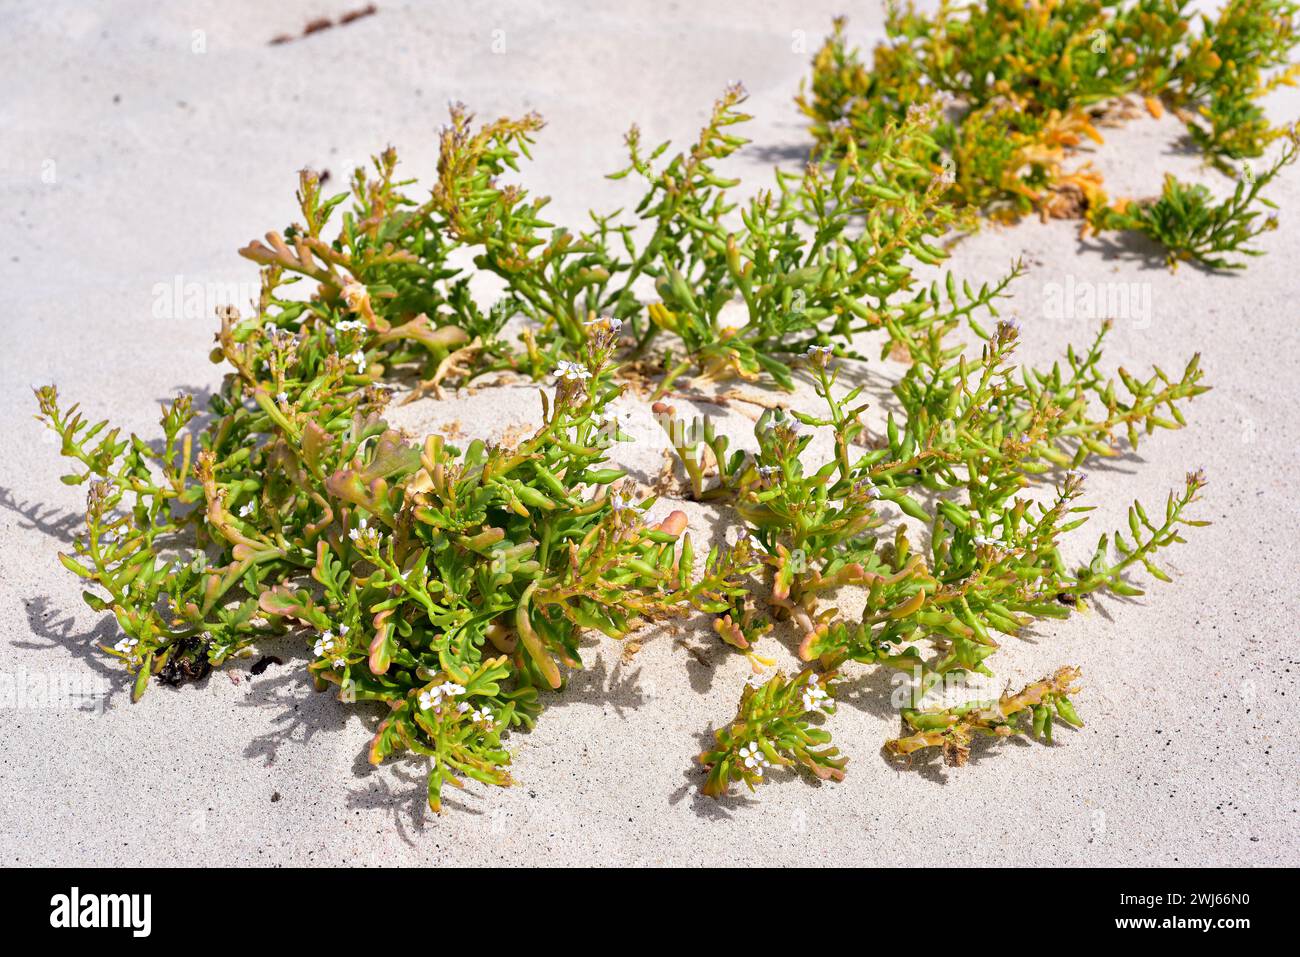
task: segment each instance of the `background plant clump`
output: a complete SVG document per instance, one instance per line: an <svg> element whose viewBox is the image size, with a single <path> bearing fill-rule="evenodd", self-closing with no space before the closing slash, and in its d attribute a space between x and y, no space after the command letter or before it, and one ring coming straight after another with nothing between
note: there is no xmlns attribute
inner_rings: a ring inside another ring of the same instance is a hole
<svg viewBox="0 0 1300 957"><path fill-rule="evenodd" d="M1241 268L1240 255L1258 255L1250 240L1277 225L1260 190L1296 157L1294 130L1270 125L1259 100L1278 85L1294 85L1300 67L1289 62L1297 41L1297 5L1287 0L1228 0L1216 16L1191 17L1187 0L981 0L969 3L943 2L932 16L917 11L911 1L887 3L886 36L867 56L849 43L843 18L814 57L812 72L797 98L821 152L838 155L850 144L871 144L910 110L931 110L928 142L917 141L912 157L926 170L946 169L953 179L952 201L966 213L969 226L980 213L1004 221L1028 214L1083 219L1088 230L1138 230L1166 248L1170 264L1192 260L1214 269ZM1080 159L1082 146L1104 142L1101 130L1135 114L1134 100L1157 118L1170 110L1185 124L1189 140L1218 168L1239 178L1231 198L1217 202L1209 189L1168 178L1159 198L1109 201L1098 172ZM1289 141L1280 154L1261 172L1250 166L1279 137ZM912 189L924 189L924 177L911 178Z"/></svg>

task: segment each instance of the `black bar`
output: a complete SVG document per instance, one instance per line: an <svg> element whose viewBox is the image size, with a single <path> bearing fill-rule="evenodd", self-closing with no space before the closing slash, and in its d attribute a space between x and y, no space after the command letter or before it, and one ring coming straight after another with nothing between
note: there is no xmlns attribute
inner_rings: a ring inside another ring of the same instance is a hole
<svg viewBox="0 0 1300 957"><path fill-rule="evenodd" d="M1108 938L1182 941L1193 934L1225 943L1259 930L1277 934L1291 925L1294 915L1294 870L1114 870L954 869L833 871L822 869L765 874L753 869L675 871L663 886L666 898L644 896L660 875L642 872L633 884L593 870L573 870L557 876L522 868L490 871L430 867L404 870L267 869L9 870L13 890L0 897L4 925L17 940L33 934L52 941L74 935L84 942L112 938L132 944L202 940L212 931L259 944L321 942L375 945L407 934L429 934L430 921L450 927L493 926L495 912L520 929L566 928L580 935L583 922L619 915L638 926L639 945L646 930L665 939L714 915L718 930L759 912L764 933L807 933L809 917L839 928L833 935L870 934L877 923L915 932L999 934L1051 933L1058 942ZM77 923L104 923L117 915L117 927L70 927L76 887ZM148 895L148 932L145 936L144 899L128 895Z"/></svg>

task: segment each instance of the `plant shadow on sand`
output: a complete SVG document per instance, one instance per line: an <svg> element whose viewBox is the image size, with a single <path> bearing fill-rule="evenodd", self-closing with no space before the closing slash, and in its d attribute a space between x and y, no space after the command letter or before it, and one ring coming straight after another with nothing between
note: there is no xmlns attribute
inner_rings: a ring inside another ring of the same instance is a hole
<svg viewBox="0 0 1300 957"><path fill-rule="evenodd" d="M975 735L970 742L967 756L963 767L957 768L946 761L942 749L930 747L901 759L891 755L883 745L877 753L884 764L895 771L912 773L932 783L945 785L952 781L952 773L961 773L987 759L996 758L1000 752L1011 746L1018 749L1029 748L1056 747L1055 743L1034 740L1023 733L1000 739L989 735ZM1053 732L1059 734L1061 728L1076 734L1080 730L1060 721ZM900 721L900 734L907 734L912 732Z"/></svg>
<svg viewBox="0 0 1300 957"><path fill-rule="evenodd" d="M24 610L30 631L35 640L17 640L12 643L16 648L40 651L63 648L77 659L103 683L104 696L84 703L86 710L107 709L123 696L129 697L131 680L125 670L115 665L100 649L99 645L111 645L120 635L115 619L109 617L101 619L90 630L80 626L75 615L61 612L49 596L39 595L24 599Z"/></svg>
<svg viewBox="0 0 1300 957"><path fill-rule="evenodd" d="M1092 235L1078 240L1079 255L1098 255L1106 263L1131 263L1146 271L1169 271L1168 249L1141 233L1129 231L1123 231L1112 234ZM1178 264L1206 275L1219 278L1232 277L1235 273L1214 269L1195 260L1189 260Z"/></svg>
<svg viewBox="0 0 1300 957"><path fill-rule="evenodd" d="M348 807L354 810L389 812L402 839L413 844L413 832L423 832L436 817L427 805L427 765L406 755L377 767L368 762L366 745L387 712L380 703L340 704L334 686L318 693L305 670L306 657L300 654L286 655L282 646L273 648L284 660L274 673L252 679L252 689L240 706L279 710L272 720L276 729L258 736L245 747L244 756L267 765L276 763L284 747L307 750L318 735L354 735L357 721L365 728L365 737L359 736L351 771L359 785L348 790ZM578 705L609 706L620 716L645 704L652 695L642 685L640 668L610 663L617 646L605 647L585 669L569 674L566 685L546 701L548 712ZM465 790L445 785L442 794L443 804L451 816L464 812L479 815L492 811L490 792L469 782ZM516 729L512 734L526 737L529 732Z"/></svg>
<svg viewBox="0 0 1300 957"><path fill-rule="evenodd" d="M318 692L305 668L309 659L303 654L285 654L284 646L289 643L281 640L264 644L268 651L273 647L284 662L275 668L275 674L267 673L255 678L243 676L252 686L240 706L261 709L280 709L272 720L275 730L259 735L246 745L244 757L261 760L268 767L276 762L283 747L307 748L318 733L341 733L352 716L358 716L373 731L386 712L378 703L356 702L344 707L338 700L333 686Z"/></svg>
<svg viewBox="0 0 1300 957"><path fill-rule="evenodd" d="M0 507L20 517L19 528L40 533L59 542L70 545L74 542L78 532L84 528L84 516L74 512L65 512L55 507L36 502L20 501L11 488L0 487Z"/></svg>

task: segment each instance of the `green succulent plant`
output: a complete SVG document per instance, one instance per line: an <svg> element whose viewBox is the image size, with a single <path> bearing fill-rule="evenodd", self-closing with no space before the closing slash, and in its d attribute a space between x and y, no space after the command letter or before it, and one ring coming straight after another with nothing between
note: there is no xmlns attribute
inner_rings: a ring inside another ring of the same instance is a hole
<svg viewBox="0 0 1300 957"><path fill-rule="evenodd" d="M1276 205L1261 194L1261 190L1297 158L1297 147L1292 140L1267 171L1257 174L1245 166L1231 197L1217 203L1207 186L1186 184L1172 176L1166 176L1161 195L1155 199L1128 203L1118 207L1100 206L1090 212L1090 223L1099 231L1114 229L1130 230L1144 234L1165 248L1171 268L1183 261L1194 261L1214 269L1228 270L1244 268L1244 262L1226 258L1225 253L1257 257L1261 251L1248 245L1257 236L1277 228L1278 222L1276 215L1264 216L1261 208L1276 209Z"/></svg>
<svg viewBox="0 0 1300 957"><path fill-rule="evenodd" d="M1229 0L1216 18L1201 16L1199 31L1187 0L982 0L961 4L945 0L934 14L919 13L911 2L887 3L886 36L867 56L850 45L842 17L813 59L811 75L796 100L810 120L818 158L841 156L851 145L870 149L893 123L924 109L932 116L923 136L908 141L908 157L923 171L900 179L919 195L932 173L945 169L954 182L950 198L968 228L980 214L1007 221L1029 214L1086 219L1095 229L1136 229L1169 246L1172 259L1193 258L1212 268L1229 268L1231 254L1246 253L1259 189L1271 176L1209 214L1203 196L1180 203L1168 187L1159 225L1110 208L1099 174L1079 156L1081 144L1104 141L1099 128L1125 113L1119 101L1139 97L1154 116L1171 109L1185 122L1190 137L1220 169L1242 158L1259 157L1285 130L1269 125L1258 99L1275 87L1293 84L1300 67L1287 63L1299 37L1296 5L1288 0ZM1217 229L1204 226L1207 216L1216 219Z"/></svg>
<svg viewBox="0 0 1300 957"><path fill-rule="evenodd" d="M408 750L432 759L428 800L438 810L442 784L458 784L462 775L495 784L510 783L502 732L535 722L545 693L562 687L564 668L581 668L576 635L590 628L619 639L643 621L688 610L724 611L738 590L733 554L714 549L695 576L693 547L680 511L653 525L642 518L650 504L615 486L625 473L602 465L617 431L605 409L622 388L611 383L614 335L607 322L591 327L584 359L561 368L554 400L543 395L543 425L514 449L474 441L462 452L435 435L413 446L381 418L387 396L334 350L356 344L313 314L301 313L292 332L259 316L240 320L228 311L221 334L223 356L237 368L212 403L219 415L198 436L178 437L193 415L188 396L164 408L162 452L61 406L54 387L38 390L41 415L80 467L64 481L90 484L86 534L62 563L92 586L86 602L115 615L125 637L106 650L136 674L135 697L176 657L215 666L272 635L299 635L314 651L308 669L319 687L335 685L344 701L382 701L390 707L369 751L374 763Z"/></svg>
<svg viewBox="0 0 1300 957"><path fill-rule="evenodd" d="M829 350L810 349L805 365L828 411L823 415L768 409L754 426L755 451L729 450L727 439L705 430L694 454L675 443L696 498L731 502L747 528L743 557L761 565L768 606L801 634L800 657L834 674L848 662L889 667L916 674L915 704L902 715L917 730L935 730L913 722L928 691L954 676L993 674L988 664L1003 635L1015 636L1036 620L1068 617L1091 593L1142 594L1128 576L1140 566L1159 580L1170 580L1154 559L1158 551L1183 540L1181 528L1207 524L1184 515L1206 480L1194 472L1154 522L1139 501L1130 508L1127 530L1101 536L1090 564L1072 572L1062 556L1061 538L1087 521L1082 468L1092 460L1116 455L1122 441L1137 449L1143 435L1184 425L1183 404L1206 391L1196 355L1177 379L1157 370L1142 380L1121 368L1115 380L1098 373L1105 329L1086 353L1067 352L1066 363L1045 371L1013 366L1016 325L1002 321L991 334L974 324L985 341L977 357L945 344L942 327L932 328L925 342L914 346L912 364L893 390L904 418L889 416L883 435L870 436L862 420L861 384L837 395L838 367ZM865 606L857 622L841 616L834 594L848 585L866 591ZM961 711L950 735L933 737L956 757L970 730L984 727ZM815 429L833 433L835 456L819 466L804 460ZM669 435L682 434L674 408L655 406ZM717 630L724 640L752 655L751 641L728 640L735 631L730 618ZM917 550L908 535L919 524L929 531L928 548ZM931 739L920 737L891 751L907 756ZM762 731L763 717L741 715L745 729ZM719 771L718 787L736 775ZM702 476L716 473L716 482L703 487ZM1047 484L1048 497L1031 494ZM1015 729L1000 718L996 728Z"/></svg>
<svg viewBox="0 0 1300 957"><path fill-rule="evenodd" d="M1092 564L1070 572L1059 540L1085 520L1079 468L1155 431L1184 425L1183 405L1205 390L1196 356L1179 376L1101 374L1103 336L1046 370L1015 366L1016 325L985 326L1020 265L975 287L945 271L942 240L960 220L949 170L932 170L934 114L921 106L884 119L872 139L847 138L833 161L778 175L773 189L740 202L714 166L741 146L741 89L723 95L695 145L665 162L630 132L627 176L645 183L634 224L608 214L577 233L544 221L545 201L501 180L518 172L542 121L534 116L476 126L464 108L453 107L429 198L417 201L389 149L331 198L309 171L299 177L299 221L240 250L261 267L261 293L249 314L223 307L212 360L227 369L201 423L189 395L163 406L159 443L93 421L49 386L37 390L38 413L74 466L64 482L87 485L86 529L62 564L86 582L86 603L115 617L123 637L102 649L134 675L137 700L151 681L198 677L273 638L303 640L316 687L389 706L369 751L376 763L405 752L429 762L429 805L441 809L444 785L511 783L510 732L530 727L575 668L584 629L619 639L653 618L699 613L761 673L771 664L756 651L775 622L794 622L806 670L746 687L737 716L703 756L709 795L761 781L764 766L802 766L821 779L840 779L845 763L823 726L841 669L856 663L919 671L922 679L902 717L916 733L888 747L901 756L934 744L957 756L974 733L1013 734L1025 709L1075 723L1071 670L1004 702L933 712L924 693L947 676L986 673L998 640L1037 619L1067 616L1093 592L1139 593L1127 576L1139 565L1162 579L1156 552L1178 541L1203 477L1194 473L1156 522L1135 502L1127 532L1102 537ZM771 408L758 419L753 450L733 449L708 420L688 435L668 402L653 403L696 497L735 509L749 536L697 557L682 511L651 524L645 499L610 460L623 434L609 404L646 376L657 369L656 398L681 379L765 378L786 389L805 375L827 408L820 414ZM541 394L537 429L514 444L455 446L438 434L416 441L390 426L385 413L397 390L410 401L505 370L555 383ZM878 435L866 429L862 386L841 388L840 368L857 361L864 332L908 366L893 389L897 408ZM835 590L861 588L866 608L856 622L837 615ZM811 429L834 436L830 461L806 462ZM476 300L471 281L485 271L503 282L493 305ZM964 326L982 343L973 351L948 337ZM926 548L911 545L908 523L929 528Z"/></svg>

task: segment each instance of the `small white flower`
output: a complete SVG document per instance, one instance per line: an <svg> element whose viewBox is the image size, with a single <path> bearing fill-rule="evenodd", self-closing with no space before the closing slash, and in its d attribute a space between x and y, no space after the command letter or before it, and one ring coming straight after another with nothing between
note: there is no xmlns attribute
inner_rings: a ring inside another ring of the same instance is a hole
<svg viewBox="0 0 1300 957"><path fill-rule="evenodd" d="M464 714L465 712L469 711L471 706L468 702L463 701L459 702L456 709L458 713Z"/></svg>
<svg viewBox="0 0 1300 957"><path fill-rule="evenodd" d="M248 502L239 509L237 513L239 517L244 518L251 516L254 510L254 506L252 502Z"/></svg>
<svg viewBox="0 0 1300 957"><path fill-rule="evenodd" d="M323 631L314 644L313 649L314 654L318 657L324 657L332 650L334 638L332 631Z"/></svg>
<svg viewBox="0 0 1300 957"><path fill-rule="evenodd" d="M335 325L335 330L339 332L356 331L361 331L366 329L366 324L359 320L342 320Z"/></svg>
<svg viewBox="0 0 1300 957"><path fill-rule="evenodd" d="M287 405L289 401L289 398L286 391L281 390L276 396L277 402L282 405Z"/></svg>
<svg viewBox="0 0 1300 957"><path fill-rule="evenodd" d="M420 694L418 700L421 710L429 710L439 704L440 704L442 696L438 688L424 690Z"/></svg>
<svg viewBox="0 0 1300 957"><path fill-rule="evenodd" d="M334 668L341 669L345 667L346 663L345 659L341 658L336 658L332 663Z"/></svg>
<svg viewBox="0 0 1300 957"><path fill-rule="evenodd" d="M813 359L821 356L830 357L833 353L833 346L827 345L823 345L819 346L814 344L809 346L805 354L806 358Z"/></svg>
<svg viewBox="0 0 1300 957"><path fill-rule="evenodd" d="M749 769L757 776L762 777L764 767L770 767L770 763L755 741L741 747L739 754L745 767Z"/></svg>
<svg viewBox="0 0 1300 957"><path fill-rule="evenodd" d="M362 536L366 534L368 530L368 524L366 518L360 519L356 528L349 530L349 538L355 542Z"/></svg>
<svg viewBox="0 0 1300 957"><path fill-rule="evenodd" d="M575 381L579 381L591 378L591 372L579 363L560 359L553 373L557 379Z"/></svg>
<svg viewBox="0 0 1300 957"><path fill-rule="evenodd" d="M996 547L1001 545L1001 542L993 538L981 535L976 535L971 539L975 545L985 547Z"/></svg>
<svg viewBox="0 0 1300 957"><path fill-rule="evenodd" d="M634 510L637 505L632 495L622 492L615 492L610 497L611 505L616 512L621 512Z"/></svg>
<svg viewBox="0 0 1300 957"><path fill-rule="evenodd" d="M338 624L338 630L340 635L347 635L350 629L348 625L344 624Z"/></svg>
<svg viewBox="0 0 1300 957"><path fill-rule="evenodd" d="M757 471L760 476L764 478L768 478L777 474L782 470L777 466L767 466L761 465L757 467Z"/></svg>
<svg viewBox="0 0 1300 957"><path fill-rule="evenodd" d="M829 695L819 684L815 675L810 675L807 684L802 693L802 700L805 710L810 711L829 703Z"/></svg>
<svg viewBox="0 0 1300 957"><path fill-rule="evenodd" d="M357 365L357 370L358 374L364 374L367 362L363 351L359 349L347 357L347 359Z"/></svg>
<svg viewBox="0 0 1300 957"><path fill-rule="evenodd" d="M494 719L492 712L485 706L475 710L471 716L474 721L491 724Z"/></svg>
<svg viewBox="0 0 1300 957"><path fill-rule="evenodd" d="M455 697L465 692L465 687L450 681L446 681L439 687L444 696L449 697Z"/></svg>
<svg viewBox="0 0 1300 957"><path fill-rule="evenodd" d="M114 644L114 649L120 653L130 655L135 653L135 647L139 644L138 639L131 637L124 637Z"/></svg>

